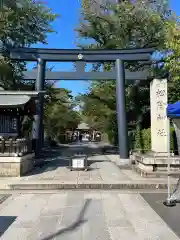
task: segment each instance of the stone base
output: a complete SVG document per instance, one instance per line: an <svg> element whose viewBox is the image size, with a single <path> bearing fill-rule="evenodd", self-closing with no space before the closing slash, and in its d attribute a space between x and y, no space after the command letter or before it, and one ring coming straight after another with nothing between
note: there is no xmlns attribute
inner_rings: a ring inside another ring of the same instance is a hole
<svg viewBox="0 0 180 240"><path fill-rule="evenodd" d="M151 174L158 176L170 174L171 175L179 175L180 173L180 157L173 156L167 157L167 154L164 156L158 154L150 153L146 154L134 153L132 159L133 159L135 163L135 167L137 171L138 172L142 175L140 176L146 176L150 174L153 175ZM170 162L170 171L168 174L167 170L168 162Z"/></svg>
<svg viewBox="0 0 180 240"><path fill-rule="evenodd" d="M119 158L117 162L116 160L116 164L122 169L130 168L132 163L131 159L125 159Z"/></svg>
<svg viewBox="0 0 180 240"><path fill-rule="evenodd" d="M0 157L0 177L19 177L32 170L34 166L34 154L28 154L21 157Z"/></svg>

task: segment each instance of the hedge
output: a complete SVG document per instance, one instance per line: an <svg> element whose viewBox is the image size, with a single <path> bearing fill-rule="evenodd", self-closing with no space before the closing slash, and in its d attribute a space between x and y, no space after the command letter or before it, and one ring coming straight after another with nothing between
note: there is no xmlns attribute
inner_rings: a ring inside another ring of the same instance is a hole
<svg viewBox="0 0 180 240"><path fill-rule="evenodd" d="M147 152L151 150L151 129L149 128L147 129L140 130L138 129L136 130L134 142L132 145L134 150L138 150L142 152ZM177 143L175 135L175 131L173 127L172 126L170 130L171 138L171 142L170 147L172 152L173 151L175 154L177 151Z"/></svg>

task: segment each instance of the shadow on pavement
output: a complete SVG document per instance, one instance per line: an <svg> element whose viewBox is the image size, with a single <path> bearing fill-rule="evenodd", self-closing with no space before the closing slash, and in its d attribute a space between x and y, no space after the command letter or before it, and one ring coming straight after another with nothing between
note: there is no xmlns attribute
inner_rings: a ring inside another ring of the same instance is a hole
<svg viewBox="0 0 180 240"><path fill-rule="evenodd" d="M16 219L18 217L12 216L0 216L0 238L10 226Z"/></svg>
<svg viewBox="0 0 180 240"><path fill-rule="evenodd" d="M24 177L40 174L51 171L55 171L57 168L66 167L68 168L69 166L69 158L63 158L65 159L61 158L59 160L57 156L57 159L52 160L48 161L47 161L43 164L41 165L43 166L39 166L33 167L35 168L31 171L25 174L24 173ZM95 162L97 162L98 161L89 160L88 162L88 166L89 166ZM88 171L92 171L100 168L95 167L97 168L89 168ZM98 162L102 162L104 160L99 160Z"/></svg>
<svg viewBox="0 0 180 240"><path fill-rule="evenodd" d="M83 142L81 143L78 142L74 143L68 144L64 146L65 145L59 145L61 146L65 149L71 149L73 152L73 149L77 149L78 148L79 150L84 149L84 151L90 152L91 154L91 152L95 154L95 153L97 154L99 153L100 155L107 154L105 155L110 154L119 154L119 151L118 146L114 146L109 144L104 144L100 142L101 143L97 142L91 142L83 143ZM91 144L96 145L96 147L95 148L90 145Z"/></svg>
<svg viewBox="0 0 180 240"><path fill-rule="evenodd" d="M86 222L88 221L85 219L84 218L85 213L90 204L92 200L93 199L87 199L85 203L76 220L74 223L67 227L59 230L55 233L48 236L40 240L49 240L53 239L58 236L61 236L69 232L71 232L77 228L79 227Z"/></svg>
<svg viewBox="0 0 180 240"><path fill-rule="evenodd" d="M67 145L60 144L60 145L55 147L51 147L45 148L42 154L43 159L44 158L60 156L72 157L75 154L85 154L89 156L103 155L106 154L106 155L111 154L118 154L119 152L118 147L107 144L99 143L94 143L93 141L93 145L91 142L85 143L81 142L83 143L75 142L77 143L65 144Z"/></svg>
<svg viewBox="0 0 180 240"><path fill-rule="evenodd" d="M30 176L40 174L46 172L53 171L60 167L68 167L69 165L69 161L73 156L77 154L80 155L84 155L88 156L89 160L88 161L88 167L94 164L92 163L106 161L103 159L93 159L90 157L97 156L101 156L105 154L107 155L108 150L112 149L112 146L97 145L93 144L97 147L93 147L90 143L73 143L71 144L53 147L48 147L44 149L41 156L41 160L39 165L35 165L34 169L30 172L27 173L23 176ZM95 170L95 168L89 168L90 172L91 171Z"/></svg>
<svg viewBox="0 0 180 240"><path fill-rule="evenodd" d="M44 162L39 166L35 166L32 171L31 171L27 173L23 175L25 176L30 176L39 174L51 171L55 171L57 168L62 167L67 167L69 164L69 160L66 158L59 157L55 157L52 159L48 159L44 160Z"/></svg>
<svg viewBox="0 0 180 240"><path fill-rule="evenodd" d="M167 194L165 193L142 193L141 195L145 200L155 211L166 223L176 234L179 238L180 236L180 229L179 225L180 221L180 204L178 204L174 207L167 207L163 205L163 201L166 200L167 196Z"/></svg>

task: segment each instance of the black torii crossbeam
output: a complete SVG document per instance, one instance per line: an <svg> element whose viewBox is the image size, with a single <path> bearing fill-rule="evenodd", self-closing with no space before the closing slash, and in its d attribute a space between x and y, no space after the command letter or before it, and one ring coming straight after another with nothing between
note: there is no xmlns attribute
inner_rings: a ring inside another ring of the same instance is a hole
<svg viewBox="0 0 180 240"><path fill-rule="evenodd" d="M84 80L82 81L89 80L112 80L116 79L116 71L104 72L88 72L76 70L75 72L63 72L57 71L53 72L47 71L45 73L45 80ZM149 78L151 77L151 73L147 70L141 71L132 72L127 70L125 70L125 79L127 82L137 80L147 80L148 76ZM23 76L25 80L35 80L37 76L37 71L33 70L31 71L27 71L23 72Z"/></svg>
<svg viewBox="0 0 180 240"><path fill-rule="evenodd" d="M11 59L27 61L35 61L39 58L43 59L44 61L59 62L69 62L82 61L82 60L86 62L106 62L115 61L118 59L120 59L124 61L144 61L149 60L150 56L154 51L155 50L151 48L143 49L127 49L121 50L123 49L106 50L102 49L96 50L92 50L70 49L56 49L34 48L17 48L15 49L11 49L10 51L10 55Z"/></svg>
<svg viewBox="0 0 180 240"><path fill-rule="evenodd" d="M41 92L44 88L44 80L95 80L116 79L117 114L119 145L121 164L129 164L128 136L126 116L125 91L125 80L146 80L151 75L148 71L132 72L124 69L124 62L135 61L151 61L151 56L155 50L151 48L145 49L126 49L122 50L117 49L113 50L92 50L70 49L55 49L33 48L16 48L9 50L9 55L12 60L27 61L36 61L38 65L37 67L37 71L30 71L24 72L24 79L31 80L36 79L36 90ZM76 72L45 72L46 62L76 62ZM37 140L37 148L36 155L39 156L41 148L41 144L43 127L43 97L40 97L37 103L37 117L36 126L38 135ZM115 70L111 72L86 72L84 70L86 62L115 62Z"/></svg>

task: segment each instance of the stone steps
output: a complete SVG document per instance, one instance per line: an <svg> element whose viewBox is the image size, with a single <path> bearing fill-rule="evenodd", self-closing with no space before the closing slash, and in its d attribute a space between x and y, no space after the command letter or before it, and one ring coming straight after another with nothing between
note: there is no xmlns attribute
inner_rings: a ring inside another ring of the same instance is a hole
<svg viewBox="0 0 180 240"><path fill-rule="evenodd" d="M72 183L57 183L49 182L49 181L46 183L37 182L35 183L31 182L25 183L19 183L21 182L13 183L9 183L1 184L0 182L0 190L73 190L77 189L81 190L90 189L117 190L144 190L142 189L150 190L157 189L155 190L167 189L167 183L163 182L143 181L130 181L128 182L122 181L118 183L78 183L80 184ZM171 186L173 189L175 186L174 182Z"/></svg>

